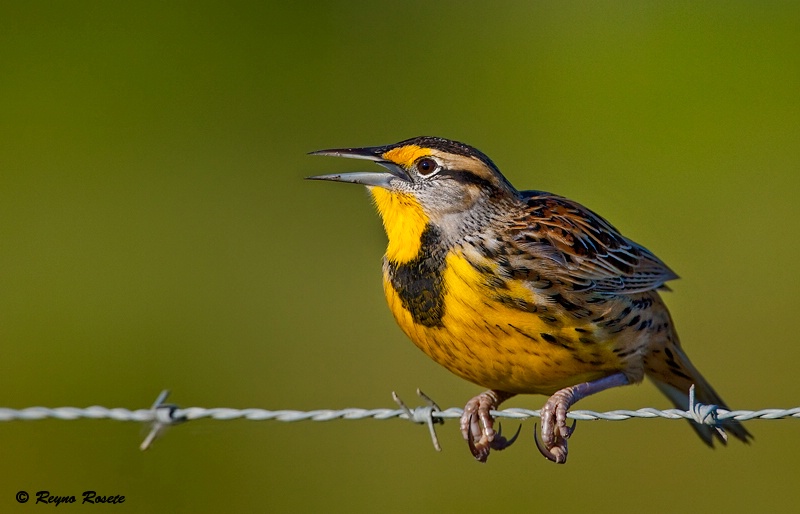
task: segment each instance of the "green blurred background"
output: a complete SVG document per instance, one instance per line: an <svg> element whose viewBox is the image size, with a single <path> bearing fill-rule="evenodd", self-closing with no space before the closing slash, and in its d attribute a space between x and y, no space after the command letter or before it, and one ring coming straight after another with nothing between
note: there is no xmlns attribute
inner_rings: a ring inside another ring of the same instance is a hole
<svg viewBox="0 0 800 514"><path fill-rule="evenodd" d="M404 338L383 303L379 272L385 236L366 194L358 187L302 181L307 175L369 169L369 164L306 156L319 148L384 144L423 134L463 140L488 153L517 187L555 191L586 204L663 258L683 277L666 296L689 355L735 409L800 406L796 301L800 275L800 8L796 2L395 2L192 2L5 2L0 12L0 406L148 406L163 387L173 389L171 400L183 406L289 409L390 407L392 389L413 404L418 386L444 406L460 406L480 389L441 370ZM34 509L13 500L18 489L77 495L87 489L126 496L126 512L315 511L381 512L552 509L569 512L778 510L795 506L800 428L795 421L749 421L756 442L710 451L682 421L580 422L566 467L542 460L532 442L533 421L524 422L522 441L482 466L472 460L453 421L438 429L445 451L433 452L426 429L399 420L304 423L198 421L172 429L146 454L136 448L147 431L133 422L49 420L0 424L0 511ZM669 407L649 383L586 399L580 409ZM538 409L544 398L523 396L508 405Z"/></svg>

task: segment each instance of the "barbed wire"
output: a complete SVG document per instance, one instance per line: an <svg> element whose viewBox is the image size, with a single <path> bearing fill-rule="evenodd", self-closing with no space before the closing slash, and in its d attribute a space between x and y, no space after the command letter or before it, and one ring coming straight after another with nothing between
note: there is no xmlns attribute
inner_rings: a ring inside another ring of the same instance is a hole
<svg viewBox="0 0 800 514"><path fill-rule="evenodd" d="M440 449L433 425L461 417L464 409L456 408L441 409L426 395L417 389L417 393L427 405L410 408L393 392L393 397L399 408L382 408L370 409L358 408L302 410L270 410L258 408L213 408L195 407L181 408L175 405L164 403L169 394L169 390L163 390L150 409L109 408L100 406L92 406L84 408L70 407L31 407L20 409L0 408L0 422L52 419L66 420L89 419L109 419L119 421L129 421L152 424L151 430L140 446L141 451L148 449L165 428L193 420L208 418L219 421L235 420L296 422L301 421L361 420L366 419L384 420L398 418L428 425L435 449ZM771 420L791 418L800 419L800 407L784 409L773 408L757 410L728 410L695 402L693 387L689 395L689 410L644 408L633 410L615 410L604 412L585 410L572 410L567 413L567 417L574 420L590 420L623 421L633 419L685 419L716 427L725 420L747 421L756 419ZM490 411L493 417L520 420L540 417L540 411L518 408Z"/></svg>

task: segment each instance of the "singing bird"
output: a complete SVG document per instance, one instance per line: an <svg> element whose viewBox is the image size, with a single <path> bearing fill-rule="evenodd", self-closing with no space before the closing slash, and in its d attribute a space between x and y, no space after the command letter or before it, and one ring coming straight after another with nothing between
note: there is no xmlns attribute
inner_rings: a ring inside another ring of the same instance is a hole
<svg viewBox="0 0 800 514"><path fill-rule="evenodd" d="M374 161L386 171L323 175L308 178L365 185L371 193L389 240L383 263L383 282L386 300L399 326L418 348L452 373L488 389L467 402L459 427L475 458L484 463L492 449L503 449L512 443L494 430L491 411L516 394L541 394L550 396L541 410L541 453L553 462L565 463L571 430L566 421L567 410L581 398L614 387L638 383L647 375L678 409L688 409L688 391L694 383L698 402L728 407L686 356L659 290L678 276L650 251L622 235L610 222L573 200L542 191L517 191L487 156L469 145L438 137L419 137L386 146L321 150L312 154ZM737 421L725 420L719 427L689 422L705 443L726 442L725 429L745 443L753 436Z"/></svg>

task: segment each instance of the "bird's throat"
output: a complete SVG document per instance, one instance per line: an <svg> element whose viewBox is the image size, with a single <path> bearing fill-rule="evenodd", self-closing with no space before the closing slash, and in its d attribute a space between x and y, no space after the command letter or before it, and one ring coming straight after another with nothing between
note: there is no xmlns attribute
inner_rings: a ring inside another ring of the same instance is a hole
<svg viewBox="0 0 800 514"><path fill-rule="evenodd" d="M422 243L422 236L430 221L420 205L412 195L392 192L380 187L368 187L370 192L381 217L388 239L386 257L391 261L397 264L403 264L411 261L416 258L420 251Z"/></svg>

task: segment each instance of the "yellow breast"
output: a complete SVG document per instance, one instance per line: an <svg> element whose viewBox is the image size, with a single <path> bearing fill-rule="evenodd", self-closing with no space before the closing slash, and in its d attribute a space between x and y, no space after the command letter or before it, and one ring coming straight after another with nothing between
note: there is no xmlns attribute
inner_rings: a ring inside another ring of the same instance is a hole
<svg viewBox="0 0 800 514"><path fill-rule="evenodd" d="M588 320L575 319L547 304L547 298L539 297L520 281L507 281L500 296L484 270L492 268L493 263L486 261L479 266L473 266L475 256L466 257L462 251L452 251L444 258L441 283L441 318L438 324L420 323L419 318L390 275L391 270L386 267L384 285L387 302L401 328L422 351L455 374L482 386L514 393L533 393L550 394L566 386L603 377L621 368L622 364L614 351L615 340Z"/></svg>

